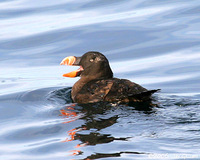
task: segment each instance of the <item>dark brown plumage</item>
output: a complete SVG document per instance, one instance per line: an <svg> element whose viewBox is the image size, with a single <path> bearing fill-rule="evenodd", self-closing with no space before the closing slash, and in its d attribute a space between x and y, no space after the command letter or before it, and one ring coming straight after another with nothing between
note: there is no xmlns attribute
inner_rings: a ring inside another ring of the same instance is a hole
<svg viewBox="0 0 200 160"><path fill-rule="evenodd" d="M148 90L137 84L128 80L124 79L113 78L113 73L111 69L108 61L106 57L102 54L98 52L89 52L85 53L82 57L75 57L73 56L65 58L61 63L67 65L75 65L82 66L78 70L62 75L68 77L74 77L78 76L82 77L73 85L71 93L71 96L74 102L79 103L91 103L103 101L110 102L114 102L125 103L135 101L147 101L151 99L151 94L159 90Z"/></svg>

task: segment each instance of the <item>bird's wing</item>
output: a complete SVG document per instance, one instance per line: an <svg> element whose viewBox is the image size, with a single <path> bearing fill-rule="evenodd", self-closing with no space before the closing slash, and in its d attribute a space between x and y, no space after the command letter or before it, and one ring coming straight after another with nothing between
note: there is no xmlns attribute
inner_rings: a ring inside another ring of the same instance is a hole
<svg viewBox="0 0 200 160"><path fill-rule="evenodd" d="M148 90L135 83L125 79L119 79L115 78L113 81L113 83L112 87L107 95L105 99L107 100L105 101L119 101L127 99L127 101L129 101L128 98L133 96L136 95L143 93L141 92L145 92Z"/></svg>
<svg viewBox="0 0 200 160"><path fill-rule="evenodd" d="M111 89L113 84L113 81L108 79L109 80L100 80L92 81L88 83L82 88L80 92L79 91L75 97L75 100L79 103L93 103L101 101L104 101L104 99Z"/></svg>

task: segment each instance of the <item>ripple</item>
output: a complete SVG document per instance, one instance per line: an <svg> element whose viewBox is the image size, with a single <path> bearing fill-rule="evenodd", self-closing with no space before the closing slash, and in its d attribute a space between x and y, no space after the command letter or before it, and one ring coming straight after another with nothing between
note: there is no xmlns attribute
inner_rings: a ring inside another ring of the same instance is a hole
<svg viewBox="0 0 200 160"><path fill-rule="evenodd" d="M75 13L71 13L54 15L48 16L50 15L40 15L39 17L36 15L19 18L11 19L1 20L1 24L0 26L2 29L1 40L11 39L38 34L44 32L66 28L83 26L85 25L89 25L98 23L102 23L120 20L130 18L138 18L152 15L164 12L175 8L171 7L167 6L168 7L151 8L141 9L119 13L114 13L105 15L105 10L103 16L101 12L100 13L95 10L77 12ZM23 26L21 25L23 22ZM15 26L14 28L11 26ZM56 24L54 23L57 22Z"/></svg>
<svg viewBox="0 0 200 160"><path fill-rule="evenodd" d="M0 5L0 25L1 29L0 38L0 51L1 55L0 62L0 114L1 124L0 149L1 159L23 159L54 160L95 158L100 159L146 159L159 153L170 155L194 155L194 159L198 159L199 147L200 102L199 71L199 49L200 45L199 30L200 21L199 14L199 5L197 1L180 0L168 1L149 0L135 1L128 0L118 1L114 0L106 1L98 0L94 1L90 0L81 1L63 0L57 1L53 0L45 1L38 0L34 1L26 0L1 0ZM71 71L73 67L59 66L59 62L66 56L81 56L85 51L96 50L105 54L109 60L116 77L129 79L140 84L149 89L162 88L161 92L154 95L154 105L144 104L120 105L104 104L104 103L80 105L72 103L70 96L71 87L78 79L62 78L62 74Z"/></svg>

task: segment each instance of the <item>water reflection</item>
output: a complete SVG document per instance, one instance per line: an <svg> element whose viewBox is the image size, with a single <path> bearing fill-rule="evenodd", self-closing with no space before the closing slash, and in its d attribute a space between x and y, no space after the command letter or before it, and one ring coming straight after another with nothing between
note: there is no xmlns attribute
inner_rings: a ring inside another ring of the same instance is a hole
<svg viewBox="0 0 200 160"><path fill-rule="evenodd" d="M115 140L126 140L126 138L115 138L113 137L109 134L103 134L99 133L100 130L108 127L116 123L117 123L118 116L115 115L111 117L103 118L99 118L97 119L95 115L104 115L104 114L107 110L111 109L111 106L105 105L96 105L92 104L81 106L81 108L77 110L77 105L71 104L72 105L68 106L64 109L60 109L61 116L65 118L67 120L66 121L62 123L69 123L74 121L78 117L80 113L85 116L80 117L80 119L84 120L84 124L68 131L67 132L69 138L67 138L61 142L68 142L76 140L78 140L82 143L77 144L74 148L78 148L83 147L87 145L95 145L105 143L109 143ZM83 152L80 150L72 150L73 153L69 155L75 155L80 154ZM86 134L82 133L78 133L85 130L90 132Z"/></svg>
<svg viewBox="0 0 200 160"><path fill-rule="evenodd" d="M108 114L108 112L112 112L114 110L118 107L131 107L131 105L133 110L135 110L142 111L143 113L150 114L154 112L152 108L156 106L155 105L151 103L132 103L121 105L99 102L101 103L89 104L78 105L76 104L68 104L65 108L60 110L60 114L64 119L64 124L73 122L78 119L84 120L83 124L67 131L67 138L63 140L62 141L62 142L67 143L78 140L80 142L74 146L75 150L70 150L69 152L69 156L80 155L84 153L84 149L81 149L81 147L92 146L103 144L110 143L114 141L128 141L130 137L121 137L117 138L113 136L110 134L106 134L102 133L102 130L111 126L117 123L118 123L119 115L113 114ZM109 157L119 157L122 153L129 154L143 154L145 153L133 152L122 152L118 153L106 154L100 153L92 154L86 158L84 159L86 160Z"/></svg>
<svg viewBox="0 0 200 160"><path fill-rule="evenodd" d="M104 1L98 0L94 1L90 0L83 1L63 0L57 1L53 0L45 1L37 0L33 1L27 0L1 0L0 5L0 55L0 125L1 129L0 136L0 159L46 159L50 160L61 159L69 159L77 157L87 159L147 159L147 153L186 153L192 155L197 155L195 159L199 159L200 119L200 87L199 83L200 75L200 52L200 16L199 12L200 0L184 1L177 0L171 1L146 0L138 1L123 0L119 1L114 0ZM79 56L90 50L96 50L105 54L109 60L116 77L129 79L149 89L161 88L162 92L159 95L162 108L156 108L150 104L139 104L117 105L101 104L81 106L72 104L69 94L70 90L65 89L51 93L46 101L46 93L64 86L72 86L76 79L63 79L60 75L68 71L68 67L62 67L58 66L60 59L69 55ZM67 158L68 153L73 156Z"/></svg>
<svg viewBox="0 0 200 160"><path fill-rule="evenodd" d="M145 154L147 153L133 152L120 152L118 153L114 153L106 154L100 153L92 154L92 155L85 158L82 160L91 160L103 158L112 157L112 158L115 157L121 157L122 154L137 154L135 155L140 154Z"/></svg>

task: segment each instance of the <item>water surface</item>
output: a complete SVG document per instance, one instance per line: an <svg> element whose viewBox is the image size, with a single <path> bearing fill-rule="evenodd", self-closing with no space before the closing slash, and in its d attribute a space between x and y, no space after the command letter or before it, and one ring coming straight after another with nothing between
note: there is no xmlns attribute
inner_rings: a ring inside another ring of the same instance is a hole
<svg viewBox="0 0 200 160"><path fill-rule="evenodd" d="M0 145L0 153L1 159L16 160L36 160L97 159L113 160L118 159L124 160L141 159L200 159L199 149L200 131L200 69L200 14L200 0L177 0L171 1L145 0L135 1L127 0L120 1L112 0L108 1L92 0L79 1L63 0L58 1L52 0L47 1L14 0L2 0L0 4L0 115L1 122ZM63 78L62 74L71 71L76 67L58 66L63 57L74 55L79 56L90 50L101 51L109 60L115 77L129 79L149 89L161 88L161 92L154 95L154 106L147 104L115 105L103 103L80 105L73 103L70 98L71 87L78 79Z"/></svg>

